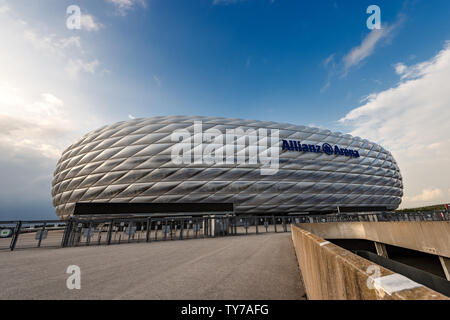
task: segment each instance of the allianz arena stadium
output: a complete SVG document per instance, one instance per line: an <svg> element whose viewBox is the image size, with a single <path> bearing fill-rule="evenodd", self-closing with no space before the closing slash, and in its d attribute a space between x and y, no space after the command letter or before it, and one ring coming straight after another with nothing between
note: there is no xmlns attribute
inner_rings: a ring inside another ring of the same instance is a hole
<svg viewBox="0 0 450 320"><path fill-rule="evenodd" d="M340 211L375 211L396 209L401 202L403 187L400 171L391 153L377 144L358 137L305 126L262 121L208 117L168 116L123 121L103 127L87 134L65 150L56 167L52 184L53 203L60 218L65 220L73 214L77 203L118 203L131 205L135 203L148 203L233 204L235 214L258 215L325 213Z"/></svg>

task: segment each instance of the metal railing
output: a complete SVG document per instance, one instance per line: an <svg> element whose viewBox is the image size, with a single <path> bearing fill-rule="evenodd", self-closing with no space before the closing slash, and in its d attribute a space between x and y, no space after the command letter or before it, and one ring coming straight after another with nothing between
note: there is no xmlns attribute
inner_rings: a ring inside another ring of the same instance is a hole
<svg viewBox="0 0 450 320"><path fill-rule="evenodd" d="M378 212L368 213L346 214L318 215L308 216L309 220L308 222L314 223L333 222L355 222L359 221L374 222L413 221L450 221L450 211L430 211L428 212L413 212L409 213L399 212Z"/></svg>
<svg viewBox="0 0 450 320"><path fill-rule="evenodd" d="M0 221L0 250L9 250L46 247L64 247L115 244L137 242L147 242L190 239L281 232L290 232L290 224L301 223L351 222L362 221L373 222L396 221L450 221L450 211L434 211L430 212L408 213L383 212L348 214L314 215L258 216L187 216L165 217L137 217L104 219L94 218L90 219L73 217L67 221L53 220L29 221Z"/></svg>
<svg viewBox="0 0 450 320"><path fill-rule="evenodd" d="M51 247L61 247L63 236L66 229L67 223L66 221L54 220L38 220L36 221L0 221L0 250L5 249L15 250L19 248L23 249L28 248Z"/></svg>
<svg viewBox="0 0 450 320"><path fill-rule="evenodd" d="M290 232L290 223L300 223L300 217L287 216L203 216L201 217L147 217L104 219L89 220L72 218L68 223L62 243L63 247L94 245L105 245L136 242L148 242L174 240L180 240L254 234L273 232Z"/></svg>

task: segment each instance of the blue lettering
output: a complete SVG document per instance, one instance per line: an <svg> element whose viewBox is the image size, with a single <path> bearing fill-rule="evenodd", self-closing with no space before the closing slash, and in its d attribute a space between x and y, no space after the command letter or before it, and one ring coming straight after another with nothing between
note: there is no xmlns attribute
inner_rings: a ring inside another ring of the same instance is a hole
<svg viewBox="0 0 450 320"><path fill-rule="evenodd" d="M341 151L337 145L335 145L334 149L334 153L337 155L341 154Z"/></svg>
<svg viewBox="0 0 450 320"><path fill-rule="evenodd" d="M289 140L290 147L289 150L293 151L294 150L293 141L291 140Z"/></svg>
<svg viewBox="0 0 450 320"><path fill-rule="evenodd" d="M360 156L359 152L356 150L341 148L335 144L334 149L327 143L323 143L323 147L319 145L312 145L303 144L299 141L291 140L282 140L282 150L296 151L300 152L304 152L325 153L329 155L335 154L336 155L344 155L350 157L359 158Z"/></svg>
<svg viewBox="0 0 450 320"><path fill-rule="evenodd" d="M289 147L289 145L287 141L286 140L282 140L282 150L290 150Z"/></svg>

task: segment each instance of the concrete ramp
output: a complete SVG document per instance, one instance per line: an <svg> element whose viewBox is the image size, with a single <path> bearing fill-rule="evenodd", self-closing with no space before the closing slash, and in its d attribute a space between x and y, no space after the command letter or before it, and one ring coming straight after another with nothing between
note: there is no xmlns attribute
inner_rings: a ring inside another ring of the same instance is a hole
<svg viewBox="0 0 450 320"><path fill-rule="evenodd" d="M363 239L410 249L432 254L438 255L443 257L450 258L450 221L419 221L415 222L343 222L321 223L308 223L298 224L299 227L315 234L320 237L328 239Z"/></svg>
<svg viewBox="0 0 450 320"><path fill-rule="evenodd" d="M336 245L309 231L297 226L292 226L292 238L308 298L313 299L328 299L389 300L433 300L450 299L434 291L399 274L395 273ZM332 229L333 236L340 234L345 229L351 229L348 225ZM325 224L307 224L312 229L323 229ZM356 224L354 235L361 234L361 226Z"/></svg>

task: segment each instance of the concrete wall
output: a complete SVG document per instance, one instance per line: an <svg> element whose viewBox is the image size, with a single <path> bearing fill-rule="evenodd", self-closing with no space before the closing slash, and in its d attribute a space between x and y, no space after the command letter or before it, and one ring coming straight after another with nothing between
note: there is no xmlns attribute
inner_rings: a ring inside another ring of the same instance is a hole
<svg viewBox="0 0 450 320"><path fill-rule="evenodd" d="M450 258L450 221L418 221L416 222L346 222L326 223L298 224L298 226L319 236L326 239L362 239L369 240L401 247Z"/></svg>
<svg viewBox="0 0 450 320"><path fill-rule="evenodd" d="M327 241L297 226L291 225L292 238L307 294L309 299L399 299L449 299L436 292L382 267L377 265Z"/></svg>

